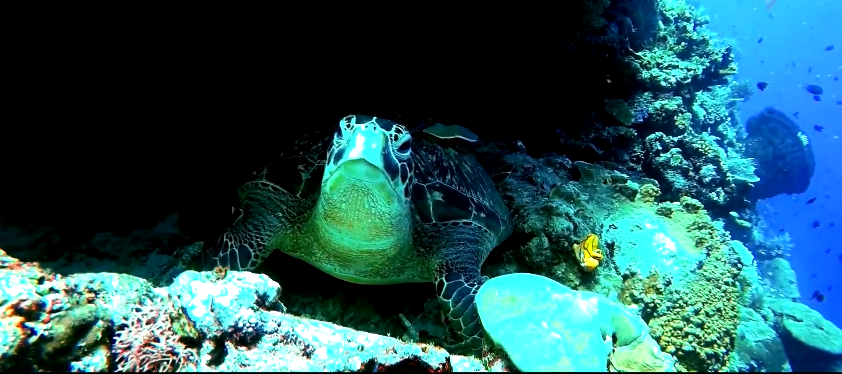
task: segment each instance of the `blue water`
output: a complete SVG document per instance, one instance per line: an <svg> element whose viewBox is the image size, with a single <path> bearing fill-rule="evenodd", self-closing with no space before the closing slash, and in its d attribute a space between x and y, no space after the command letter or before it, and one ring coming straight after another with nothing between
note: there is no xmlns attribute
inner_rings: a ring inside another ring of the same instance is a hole
<svg viewBox="0 0 842 374"><path fill-rule="evenodd" d="M802 301L842 328L842 220L842 106L835 103L842 99L842 81L833 81L834 76L842 79L842 0L778 0L768 11L762 0L703 0L703 9L711 18L710 29L726 40L737 43L739 72L737 79L749 79L754 83L762 81L770 84L764 92L756 92L752 98L741 106L740 118L743 122L766 106L773 106L790 115L799 111L799 119L794 119L811 140L816 159L816 172L806 193L792 196L783 195L763 201L759 205L769 223L769 230L776 232L782 228L789 232L795 246L789 259L796 273ZM821 102L817 102L800 86L814 83L824 88ZM827 295L824 301L808 300L816 289ZM818 198L811 206L804 203L813 196ZM813 129L814 125L824 126L822 133ZM820 221L820 228L813 228L813 221ZM833 51L824 50L828 45L835 45ZM824 254L829 247L832 252Z"/></svg>

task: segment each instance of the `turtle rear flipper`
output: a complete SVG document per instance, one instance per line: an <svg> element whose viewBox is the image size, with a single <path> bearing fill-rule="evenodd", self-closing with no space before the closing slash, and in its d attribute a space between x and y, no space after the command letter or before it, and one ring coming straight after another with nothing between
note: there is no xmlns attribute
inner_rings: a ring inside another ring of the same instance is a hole
<svg viewBox="0 0 842 374"><path fill-rule="evenodd" d="M209 270L219 266L238 271L249 271L254 269L268 257L274 248L267 248L267 244L272 237L281 230L289 226L293 218L292 209L295 204L293 196L278 186L263 179L259 179L245 184L239 188L238 193L243 213L231 227L204 251L200 266L205 270Z"/></svg>

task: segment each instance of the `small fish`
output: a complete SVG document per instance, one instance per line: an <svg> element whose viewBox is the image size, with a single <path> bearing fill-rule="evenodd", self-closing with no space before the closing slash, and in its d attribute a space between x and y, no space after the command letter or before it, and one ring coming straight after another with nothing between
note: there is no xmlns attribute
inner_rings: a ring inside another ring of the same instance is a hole
<svg viewBox="0 0 842 374"><path fill-rule="evenodd" d="M757 42L758 43L762 43L763 39L763 37L760 37Z"/></svg>
<svg viewBox="0 0 842 374"><path fill-rule="evenodd" d="M813 127L815 128L814 129L819 132L821 132L824 128L824 127L817 125Z"/></svg>
<svg viewBox="0 0 842 374"><path fill-rule="evenodd" d="M821 86L815 85L806 85L805 88L806 91L812 94L819 95L823 93L823 89Z"/></svg>
<svg viewBox="0 0 842 374"><path fill-rule="evenodd" d="M812 71L812 67L808 67L808 73L811 73Z"/></svg>
<svg viewBox="0 0 842 374"><path fill-rule="evenodd" d="M833 79L834 81L838 81L839 80L838 77L834 77Z"/></svg>
<svg viewBox="0 0 842 374"><path fill-rule="evenodd" d="M832 248L828 248L827 250L826 248L825 254L829 254L831 252Z"/></svg>
<svg viewBox="0 0 842 374"><path fill-rule="evenodd" d="M816 300L819 302L823 302L825 298L825 294L824 296L819 290L815 290L810 299L811 300Z"/></svg>
<svg viewBox="0 0 842 374"><path fill-rule="evenodd" d="M768 83L764 82L760 82L756 84L758 85L757 86L760 91L766 91L764 90L768 87Z"/></svg>
<svg viewBox="0 0 842 374"><path fill-rule="evenodd" d="M834 49L834 46L832 45L827 45L829 46L825 47L825 51L830 51Z"/></svg>
<svg viewBox="0 0 842 374"><path fill-rule="evenodd" d="M781 232L781 233L786 231L785 230L785 228L784 230L783 228L778 231Z"/></svg>
<svg viewBox="0 0 842 374"><path fill-rule="evenodd" d="M837 100L836 105L842 105L842 100L838 101Z"/></svg>
<svg viewBox="0 0 842 374"><path fill-rule="evenodd" d="M828 293L830 291L832 291L833 287L831 286L833 285L829 286L828 285L827 289Z"/></svg>
<svg viewBox="0 0 842 374"><path fill-rule="evenodd" d="M835 223L833 222L832 221L829 225L829 227L835 227Z"/></svg>
<svg viewBox="0 0 842 374"><path fill-rule="evenodd" d="M797 119L799 119L799 116L800 112L794 112L793 114L793 118L794 117Z"/></svg>
<svg viewBox="0 0 842 374"><path fill-rule="evenodd" d="M820 96L818 95L814 95L813 97L814 101L820 102L821 101L822 101Z"/></svg>
<svg viewBox="0 0 842 374"><path fill-rule="evenodd" d="M820 226L820 221L817 220L813 222L812 227L815 228L819 228Z"/></svg>
<svg viewBox="0 0 842 374"><path fill-rule="evenodd" d="M806 204L810 204L814 203L817 199L817 197L813 197L806 201Z"/></svg>

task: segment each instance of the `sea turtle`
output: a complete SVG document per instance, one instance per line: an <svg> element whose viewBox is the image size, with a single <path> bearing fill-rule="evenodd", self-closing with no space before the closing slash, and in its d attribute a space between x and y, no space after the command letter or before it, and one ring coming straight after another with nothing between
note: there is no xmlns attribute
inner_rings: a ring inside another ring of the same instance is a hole
<svg viewBox="0 0 842 374"><path fill-rule="evenodd" d="M337 130L318 141L298 143L298 173L280 185L261 178L244 184L238 191L243 215L204 253L205 267L223 266L234 270L253 270L275 249L300 259L337 278L354 283L376 285L415 282L434 282L448 325L464 339L457 346L474 350L481 349L484 334L474 302L475 294L487 278L480 274L480 267L490 252L511 234L513 227L511 215L490 177L472 155L457 152L431 133L417 132L414 138L404 125L387 119L364 115L349 115L341 119ZM314 183L320 174L321 184Z"/></svg>

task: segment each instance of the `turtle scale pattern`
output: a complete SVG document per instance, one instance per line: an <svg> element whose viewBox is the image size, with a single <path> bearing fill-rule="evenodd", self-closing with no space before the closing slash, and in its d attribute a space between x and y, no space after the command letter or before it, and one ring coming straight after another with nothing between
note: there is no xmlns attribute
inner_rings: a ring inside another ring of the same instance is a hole
<svg viewBox="0 0 842 374"><path fill-rule="evenodd" d="M343 280L336 270L364 258L365 268L360 275L367 280L356 283L381 284L416 282L434 282L447 322L453 331L461 336L461 343L450 348L462 351L475 351L482 348L484 334L474 302L474 295L487 278L481 275L480 268L491 250L511 234L513 226L510 214L489 176L472 155L462 154L417 130L412 140L410 170L399 170L402 179L408 177L409 218L412 222L410 247L405 251L381 255L366 253L351 259L323 250L311 250L317 246L311 234L314 211L319 198L321 177L326 163L321 155L332 157L345 150L330 146L332 138L316 132L296 141L296 145L277 158L278 165L290 170L296 169L300 176L287 172L280 181L267 181L265 176L244 184L238 191L244 213L232 227L207 249L203 256L203 267L225 266L235 270L252 270L276 249L302 259ZM388 133L399 124L380 118L352 115L342 120L347 123L349 117L358 123L374 123Z"/></svg>

